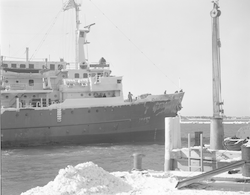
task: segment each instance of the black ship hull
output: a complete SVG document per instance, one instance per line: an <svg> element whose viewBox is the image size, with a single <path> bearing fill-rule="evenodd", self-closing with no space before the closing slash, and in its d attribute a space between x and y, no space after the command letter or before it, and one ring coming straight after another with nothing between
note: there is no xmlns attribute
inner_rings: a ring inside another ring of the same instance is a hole
<svg viewBox="0 0 250 195"><path fill-rule="evenodd" d="M165 117L175 117L179 109L183 94L179 94L178 98L170 100L151 101L112 106L105 106L86 108L88 107L80 108L50 109L22 109L14 111L8 110L3 112L1 116L2 138L2 148L11 147L25 147L41 145L55 145L78 144L112 143L152 141L157 142L164 142Z"/></svg>

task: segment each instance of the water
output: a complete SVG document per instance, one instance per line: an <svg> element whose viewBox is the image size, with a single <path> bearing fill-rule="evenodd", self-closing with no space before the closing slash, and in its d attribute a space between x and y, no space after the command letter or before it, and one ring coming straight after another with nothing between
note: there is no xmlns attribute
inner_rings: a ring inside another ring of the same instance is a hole
<svg viewBox="0 0 250 195"><path fill-rule="evenodd" d="M19 195L19 194L37 186L43 186L54 179L60 169L64 168L68 165L72 165L74 166L80 163L91 161L93 162L107 171L111 172L118 171L130 171L133 167L133 159L131 155L136 152L140 152L146 155L142 161L142 167L145 169L150 169L158 171L162 171L164 168L164 144L143 143L145 144L104 144L88 146L53 146L29 148L25 148L2 150L2 195ZM187 134L191 133L192 141L194 144L194 132L202 131L204 136L204 143L209 144L210 124L181 124L182 143L183 147L187 146ZM224 124L225 137L234 136L239 128L247 125L243 124Z"/></svg>

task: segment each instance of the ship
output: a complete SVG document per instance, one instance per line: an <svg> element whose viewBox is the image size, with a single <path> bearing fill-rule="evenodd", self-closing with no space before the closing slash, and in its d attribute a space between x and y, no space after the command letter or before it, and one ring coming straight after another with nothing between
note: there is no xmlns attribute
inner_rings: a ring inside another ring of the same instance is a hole
<svg viewBox="0 0 250 195"><path fill-rule="evenodd" d="M46 59L42 61L33 61L29 60L29 51L26 47L26 60L20 61L6 60L1 55L1 144L2 148L18 147L29 147L45 145L74 145L78 144L83 145L89 144L112 143L153 142L164 142L165 117L176 117L182 106L182 100L185 93L181 90L168 94L153 95L149 93L134 97L130 94L128 98L124 98L122 76L115 76L111 74L110 65L103 56L97 63L89 63L85 56L84 46L87 42L86 38L93 24L86 26L82 29L79 28L79 18L76 17L76 50L75 67L70 66L70 64L61 59L57 61L50 61ZM74 8L78 17L79 5L73 0L69 0L64 10Z"/></svg>

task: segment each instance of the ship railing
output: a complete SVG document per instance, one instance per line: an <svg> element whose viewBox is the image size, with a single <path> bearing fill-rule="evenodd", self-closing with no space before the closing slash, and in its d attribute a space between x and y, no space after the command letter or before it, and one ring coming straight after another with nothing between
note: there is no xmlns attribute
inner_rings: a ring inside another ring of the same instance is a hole
<svg viewBox="0 0 250 195"><path fill-rule="evenodd" d="M89 81L87 77L86 79L84 78L79 78L77 79L63 79L63 84L69 86L67 87L72 87L77 85L85 87L88 86Z"/></svg>
<svg viewBox="0 0 250 195"><path fill-rule="evenodd" d="M27 84L21 83L13 83L15 84L4 85L5 90L23 90L27 89Z"/></svg>
<svg viewBox="0 0 250 195"><path fill-rule="evenodd" d="M91 63L90 65L89 63L89 68L92 69L109 69L110 68L110 64L106 63L102 64L98 63Z"/></svg>

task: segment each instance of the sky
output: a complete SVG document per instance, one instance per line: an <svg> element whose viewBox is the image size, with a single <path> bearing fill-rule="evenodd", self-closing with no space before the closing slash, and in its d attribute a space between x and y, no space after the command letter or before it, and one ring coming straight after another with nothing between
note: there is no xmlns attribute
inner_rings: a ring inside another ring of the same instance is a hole
<svg viewBox="0 0 250 195"><path fill-rule="evenodd" d="M77 0L82 3L80 15L81 24L80 28L90 24L95 23L87 37L89 44L86 51L89 62L98 62L102 56L111 64L112 75L123 76L123 84L124 96L126 97L129 91L135 96L147 93L156 94L162 94L165 90L170 94L182 88L185 94L182 104L183 108L180 114L186 116L213 116L212 101L212 33L210 12L213 6L210 0L104 0ZM65 0L1 0L1 54L6 60L14 56L16 60L25 59L25 48L29 46L29 55L33 60L42 59L58 60L63 57L66 62L74 62L74 44L75 14L73 9L63 12L62 7ZM229 116L250 116L250 0L220 0L219 5L222 13L220 17L221 58L222 98L224 102L224 115Z"/></svg>

